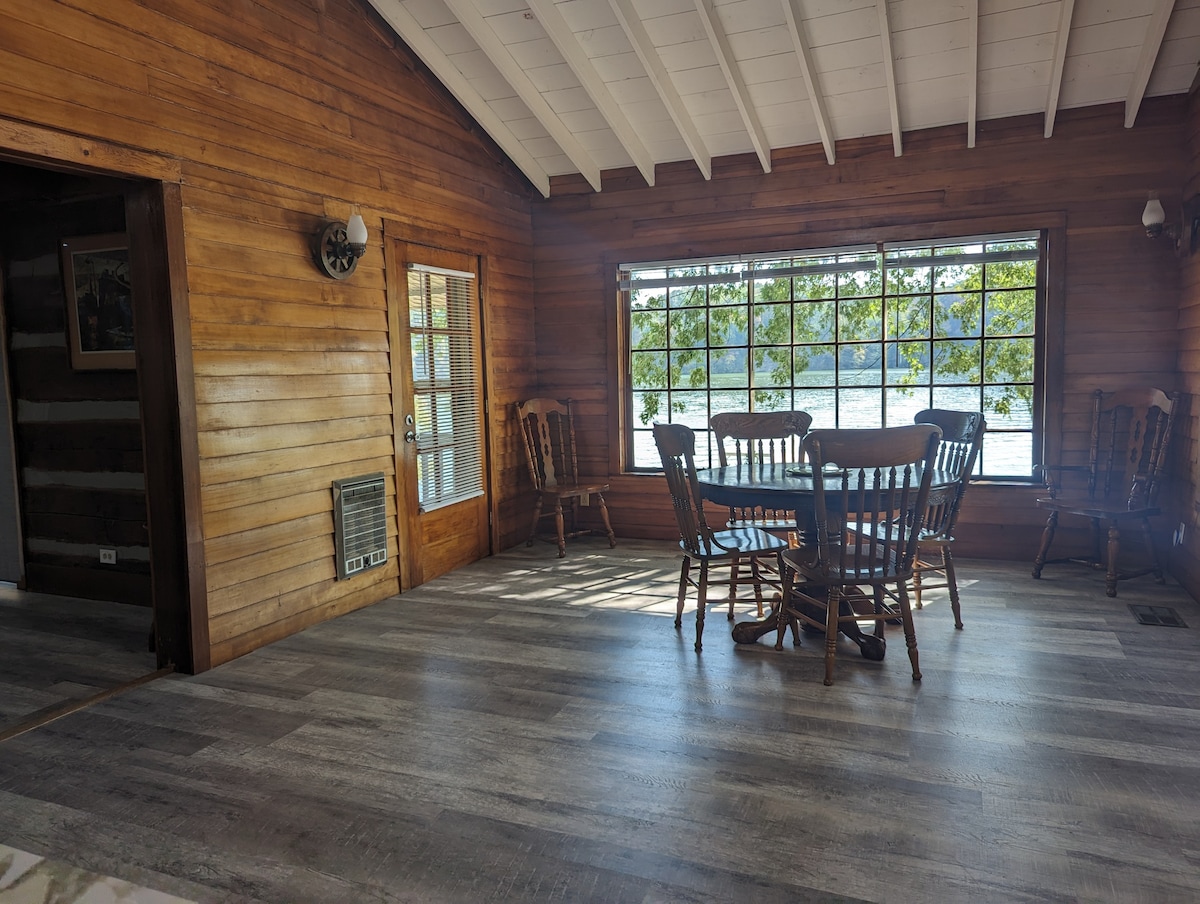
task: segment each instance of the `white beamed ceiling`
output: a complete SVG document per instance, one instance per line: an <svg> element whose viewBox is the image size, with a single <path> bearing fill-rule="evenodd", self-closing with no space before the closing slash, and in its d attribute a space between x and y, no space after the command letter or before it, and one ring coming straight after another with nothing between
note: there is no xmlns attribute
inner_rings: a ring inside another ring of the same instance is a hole
<svg viewBox="0 0 1200 904"><path fill-rule="evenodd" d="M1063 109L1123 101L1126 126L1135 128L1138 109L1145 97L1187 93L1200 62L1200 0L371 0L372 4L545 196L550 195L550 176L580 174L599 191L601 171L635 166L652 185L655 164L691 160L707 178L713 157L757 152L764 170L770 169L770 149L820 144L835 163L838 140L891 134L896 154L902 154L905 131L963 124L964 147L973 146L977 121L1026 114L1043 114L1046 138L1052 138L1055 113Z"/></svg>

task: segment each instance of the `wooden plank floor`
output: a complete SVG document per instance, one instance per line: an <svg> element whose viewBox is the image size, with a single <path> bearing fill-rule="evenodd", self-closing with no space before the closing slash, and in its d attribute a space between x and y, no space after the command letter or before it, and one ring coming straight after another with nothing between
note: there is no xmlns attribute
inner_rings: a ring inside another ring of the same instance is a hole
<svg viewBox="0 0 1200 904"><path fill-rule="evenodd" d="M799 649L733 645L720 611L710 613L704 653L693 653L690 619L678 635L669 621L678 559L671 545L580 539L558 561L551 546L520 547L197 676L165 677L0 745L0 843L200 902L1078 902L1196 902L1200 889L1200 608L1178 589L1136 580L1108 600L1101 577L1062 565L1033 582L1026 563L963 562L964 631L954 631L943 590L916 617L925 680L914 685L897 628L883 663L867 662L844 640L834 687L823 687L820 642L807 639ZM1131 601L1174 607L1189 628L1141 627L1128 612Z"/></svg>
<svg viewBox="0 0 1200 904"><path fill-rule="evenodd" d="M112 602L93 601L19 591L9 585L0 586L0 733L40 712L108 690L156 670L156 655L147 649L152 616L150 608Z"/></svg>

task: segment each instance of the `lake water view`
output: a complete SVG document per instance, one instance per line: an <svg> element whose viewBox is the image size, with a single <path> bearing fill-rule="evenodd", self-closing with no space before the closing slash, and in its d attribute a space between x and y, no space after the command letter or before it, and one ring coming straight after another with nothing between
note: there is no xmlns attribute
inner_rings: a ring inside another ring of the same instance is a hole
<svg viewBox="0 0 1200 904"><path fill-rule="evenodd" d="M968 411L984 411L989 426L976 470L978 476L1028 478L1032 472L1032 434L1028 432L990 432L1012 430L1029 431L1033 419L1026 405L1005 417L986 407L983 399L999 392L1000 387L978 387L967 386L895 387L882 392L878 385L868 387L813 388L784 390L785 398L769 406L755 406L755 410L804 410L813 417L812 428L868 428L912 424L914 415L928 407ZM712 391L671 391L672 403L683 407L667 416L665 393L660 393L658 421L684 424L697 431L697 467L718 465L712 434L707 429L708 416L721 412L749 410L749 393L746 389ZM635 467L657 469L661 466L649 423L643 426L639 415L645 393L634 392ZM836 417L840 398L841 420Z"/></svg>

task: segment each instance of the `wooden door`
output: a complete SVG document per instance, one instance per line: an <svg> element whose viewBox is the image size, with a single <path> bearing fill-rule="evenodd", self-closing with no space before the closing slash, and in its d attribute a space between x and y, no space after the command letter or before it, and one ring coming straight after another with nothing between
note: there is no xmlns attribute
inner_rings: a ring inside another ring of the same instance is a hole
<svg viewBox="0 0 1200 904"><path fill-rule="evenodd" d="M396 291L390 292L396 423L397 491L402 589L407 589L490 554L489 501L479 260L473 255L396 241L387 278Z"/></svg>

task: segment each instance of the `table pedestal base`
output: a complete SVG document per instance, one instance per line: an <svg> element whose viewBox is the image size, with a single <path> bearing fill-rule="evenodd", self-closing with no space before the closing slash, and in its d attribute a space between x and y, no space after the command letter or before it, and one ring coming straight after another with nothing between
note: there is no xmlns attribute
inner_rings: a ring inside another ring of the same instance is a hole
<svg viewBox="0 0 1200 904"><path fill-rule="evenodd" d="M872 661L882 661L886 653L886 642L884 638L863 632L857 621L845 621L839 623L839 631L857 644L863 657ZM736 644L755 644L761 636L778 630L778 610L759 620L738 622L732 629L732 638ZM803 621L803 630L807 634L824 636L825 632L822 628ZM848 601L842 597L839 606L840 614L846 616L854 614ZM813 617L822 621L825 613L816 611L814 606ZM810 595L819 596L819 593Z"/></svg>

